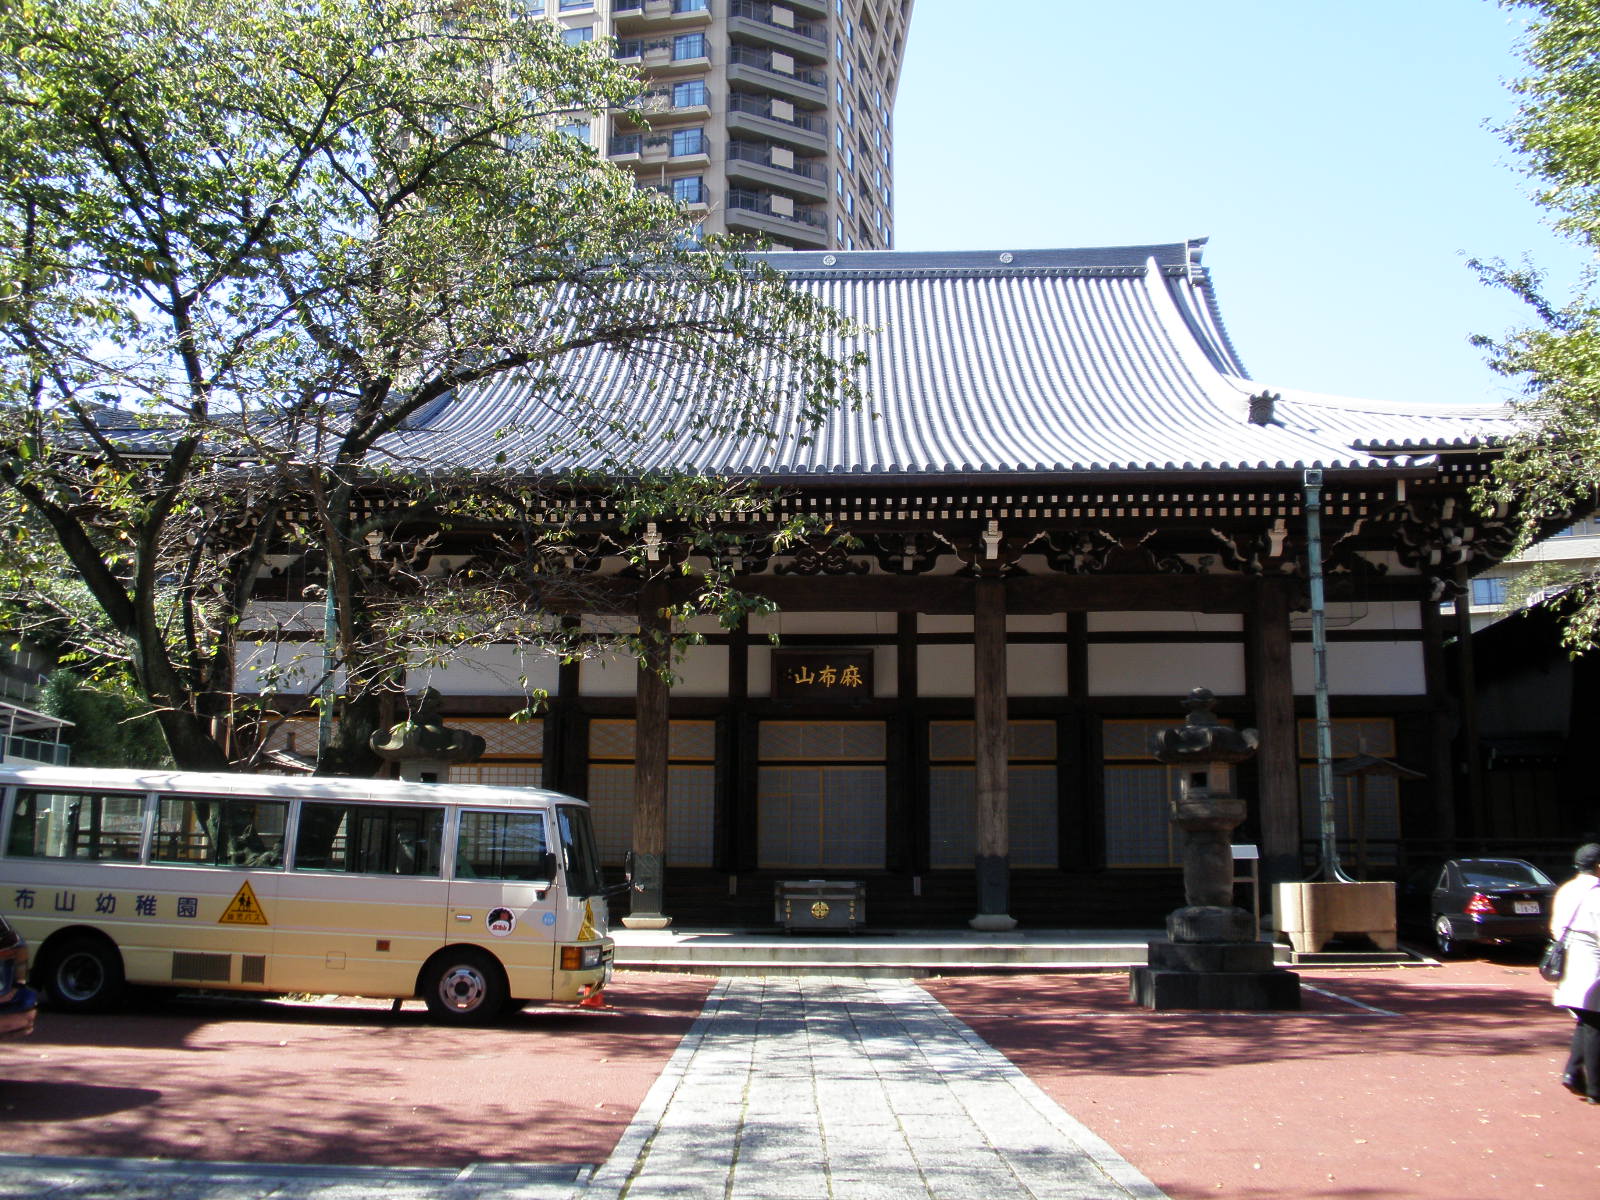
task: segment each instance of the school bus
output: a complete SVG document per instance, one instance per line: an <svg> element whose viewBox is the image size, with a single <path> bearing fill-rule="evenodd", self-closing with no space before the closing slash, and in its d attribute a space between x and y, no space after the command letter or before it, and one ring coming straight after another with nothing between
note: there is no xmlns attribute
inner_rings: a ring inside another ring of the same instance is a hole
<svg viewBox="0 0 1600 1200"><path fill-rule="evenodd" d="M113 1007L128 984L424 1000L435 1019L453 1023L484 1022L531 1002L594 1002L611 977L613 946L588 807L576 798L540 789L307 777L0 765L0 909L34 946L32 981L58 1010L89 1011Z"/></svg>

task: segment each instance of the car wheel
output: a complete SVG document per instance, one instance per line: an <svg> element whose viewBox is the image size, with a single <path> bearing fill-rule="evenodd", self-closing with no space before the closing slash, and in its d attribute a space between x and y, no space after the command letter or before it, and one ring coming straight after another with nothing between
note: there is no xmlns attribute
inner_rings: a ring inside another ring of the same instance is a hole
<svg viewBox="0 0 1600 1200"><path fill-rule="evenodd" d="M42 985L52 1007L67 1012L102 1011L111 1007L120 999L124 989L124 972L120 954L111 943L97 937L76 937L51 950L45 968Z"/></svg>
<svg viewBox="0 0 1600 1200"><path fill-rule="evenodd" d="M1459 941L1454 937L1452 924L1447 916L1441 914L1436 917L1434 923L1434 939L1436 948L1440 957L1452 957L1459 953L1461 947Z"/></svg>
<svg viewBox="0 0 1600 1200"><path fill-rule="evenodd" d="M457 1024L485 1023L503 1015L507 1006L508 989L500 966L489 954L469 948L444 951L435 958L424 972L421 991L430 1012L435 1019Z"/></svg>

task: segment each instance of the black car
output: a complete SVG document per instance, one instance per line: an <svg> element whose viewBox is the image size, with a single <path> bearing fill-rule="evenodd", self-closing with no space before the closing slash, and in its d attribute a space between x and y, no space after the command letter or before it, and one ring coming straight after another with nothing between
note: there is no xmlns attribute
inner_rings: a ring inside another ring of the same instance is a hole
<svg viewBox="0 0 1600 1200"><path fill-rule="evenodd" d="M1434 879L1428 906L1434 942L1441 956L1450 956L1470 947L1509 944L1541 945L1549 935L1549 912L1556 885L1541 869L1519 858L1456 858L1443 862Z"/></svg>

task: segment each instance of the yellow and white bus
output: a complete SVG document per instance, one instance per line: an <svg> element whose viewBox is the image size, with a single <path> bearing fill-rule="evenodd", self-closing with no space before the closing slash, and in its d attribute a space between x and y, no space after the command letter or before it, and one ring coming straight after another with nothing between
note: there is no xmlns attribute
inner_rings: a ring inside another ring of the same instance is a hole
<svg viewBox="0 0 1600 1200"><path fill-rule="evenodd" d="M85 1011L112 1007L126 984L423 999L436 1019L459 1023L482 1022L528 1002L593 1000L610 979L613 945L587 804L569 796L537 789L307 777L0 766L0 909L34 946L32 980L58 1009Z"/></svg>

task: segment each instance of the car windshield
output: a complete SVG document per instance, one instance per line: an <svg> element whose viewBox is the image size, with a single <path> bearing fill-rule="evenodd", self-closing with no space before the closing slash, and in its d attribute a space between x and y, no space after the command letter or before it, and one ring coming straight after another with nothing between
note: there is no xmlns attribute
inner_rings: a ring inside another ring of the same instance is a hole
<svg viewBox="0 0 1600 1200"><path fill-rule="evenodd" d="M1552 882L1547 875L1531 864L1519 861L1465 861L1460 865L1464 885L1476 887L1515 886L1549 886Z"/></svg>

